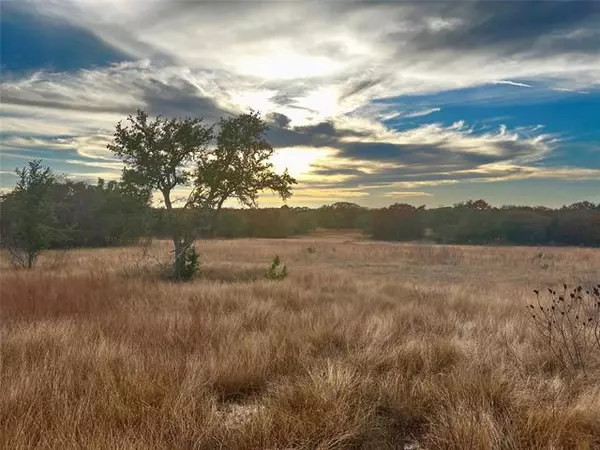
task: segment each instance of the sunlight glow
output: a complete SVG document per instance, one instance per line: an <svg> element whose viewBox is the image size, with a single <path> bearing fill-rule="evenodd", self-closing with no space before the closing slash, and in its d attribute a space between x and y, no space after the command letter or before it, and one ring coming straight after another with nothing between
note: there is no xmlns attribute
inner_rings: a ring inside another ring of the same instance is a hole
<svg viewBox="0 0 600 450"><path fill-rule="evenodd" d="M297 102L299 106L310 109L315 112L317 116L322 118L336 116L340 111L340 106L338 99L339 98L337 90L331 87L325 87L315 90L308 95L304 97Z"/></svg>
<svg viewBox="0 0 600 450"><path fill-rule="evenodd" d="M329 149L321 149L306 147L295 147L293 148L284 148L276 150L271 159L277 172L283 172L286 168L292 177L302 177L310 174L313 164L327 160L333 151Z"/></svg>
<svg viewBox="0 0 600 450"><path fill-rule="evenodd" d="M296 79L301 78L326 76L330 75L340 68L340 63L326 57L320 56L303 55L293 50L281 49L262 55L243 58L238 62L237 66L240 72L249 75L267 80Z"/></svg>

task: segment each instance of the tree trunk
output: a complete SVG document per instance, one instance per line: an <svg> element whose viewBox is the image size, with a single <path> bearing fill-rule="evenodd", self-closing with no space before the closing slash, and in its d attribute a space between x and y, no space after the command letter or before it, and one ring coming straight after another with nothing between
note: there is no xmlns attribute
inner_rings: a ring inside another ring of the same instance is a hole
<svg viewBox="0 0 600 450"><path fill-rule="evenodd" d="M165 206L168 212L169 218L171 235L174 246L174 255L172 265L172 275L177 279L181 278L183 265L186 251L190 246L192 244L183 236L179 227L178 219L172 205L170 197L170 189L166 189L161 191L163 195Z"/></svg>
<svg viewBox="0 0 600 450"><path fill-rule="evenodd" d="M185 252L188 246L184 241L179 238L173 238L174 248L174 257L172 265L173 276L177 279L181 278L183 265L185 256Z"/></svg>
<svg viewBox="0 0 600 450"><path fill-rule="evenodd" d="M29 252L27 255L27 269L32 269L35 263L36 255L37 254L33 252Z"/></svg>
<svg viewBox="0 0 600 450"><path fill-rule="evenodd" d="M180 264L178 264L184 250L183 242L180 236L170 197L170 189L163 189L161 192L163 196L165 207L168 213L168 217L170 232L174 247L174 256L172 266L173 276L178 279L180 275Z"/></svg>

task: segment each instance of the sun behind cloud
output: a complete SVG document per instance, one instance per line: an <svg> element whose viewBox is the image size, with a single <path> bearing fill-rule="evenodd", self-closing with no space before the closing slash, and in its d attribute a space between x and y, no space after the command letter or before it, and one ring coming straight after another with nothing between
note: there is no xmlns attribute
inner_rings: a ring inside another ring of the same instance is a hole
<svg viewBox="0 0 600 450"><path fill-rule="evenodd" d="M296 147L292 148L285 148L277 149L271 159L277 172L282 172L287 169L291 176L298 178L304 178L309 175L314 164L325 161L332 156L332 150L320 148L302 147Z"/></svg>

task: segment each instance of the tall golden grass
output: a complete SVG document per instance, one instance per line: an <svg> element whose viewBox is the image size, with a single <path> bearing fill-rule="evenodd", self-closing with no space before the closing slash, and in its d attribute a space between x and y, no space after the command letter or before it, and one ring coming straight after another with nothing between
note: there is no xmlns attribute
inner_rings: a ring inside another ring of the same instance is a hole
<svg viewBox="0 0 600 450"><path fill-rule="evenodd" d="M535 287L565 282L596 281L600 274L600 251L587 249L448 247L376 243L332 236L309 239L210 241L198 245L205 263L203 275L194 282L177 284L160 280L151 270L152 257L140 265L136 248L73 251L62 257L48 252L34 271L15 271L2 262L0 307L1 333L0 448L13 449L467 449L600 449L600 370L593 363L587 376L565 371L541 343L527 320L525 306ZM276 253L287 263L291 275L283 281L268 281L260 277ZM157 243L152 251L158 259L167 256L168 243Z"/></svg>

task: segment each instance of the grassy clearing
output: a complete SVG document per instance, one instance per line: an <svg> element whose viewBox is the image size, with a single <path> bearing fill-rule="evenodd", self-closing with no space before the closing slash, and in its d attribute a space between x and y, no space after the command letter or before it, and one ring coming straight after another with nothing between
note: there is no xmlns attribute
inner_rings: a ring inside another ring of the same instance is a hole
<svg viewBox="0 0 600 450"><path fill-rule="evenodd" d="M178 284L159 281L137 264L136 249L80 250L67 255L64 266L55 262L65 256L45 255L35 272L16 272L3 265L1 276L1 336L0 447L15 449L401 449L600 449L600 372L594 363L588 377L565 372L541 344L526 320L525 305L535 287L566 282L597 281L600 274L599 250L420 246L359 241L350 236L329 235L311 239L211 241L198 246L206 263L203 276L192 283ZM260 278L276 253L287 263L291 273L284 281L270 281ZM168 252L168 243L156 244L155 255Z"/></svg>

